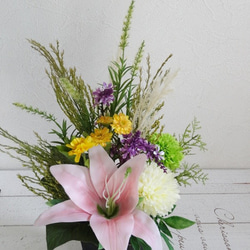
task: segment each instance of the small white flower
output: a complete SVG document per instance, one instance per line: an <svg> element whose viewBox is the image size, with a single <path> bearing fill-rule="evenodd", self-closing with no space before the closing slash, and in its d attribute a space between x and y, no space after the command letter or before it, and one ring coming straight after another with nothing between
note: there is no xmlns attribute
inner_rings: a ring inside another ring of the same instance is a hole
<svg viewBox="0 0 250 250"><path fill-rule="evenodd" d="M172 209L175 204L180 197L179 192L179 187L173 173L168 170L168 173L164 173L163 170L158 167L156 163L151 163L146 165L144 171L141 175L139 181L139 187L138 189L140 198L143 198L139 205L139 209L143 210L146 213L155 217L156 215L163 216L167 215Z"/></svg>

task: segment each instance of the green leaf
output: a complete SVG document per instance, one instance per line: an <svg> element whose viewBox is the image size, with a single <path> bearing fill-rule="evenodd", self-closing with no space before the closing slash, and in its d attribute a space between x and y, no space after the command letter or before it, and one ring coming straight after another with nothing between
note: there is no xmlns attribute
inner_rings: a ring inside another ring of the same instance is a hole
<svg viewBox="0 0 250 250"><path fill-rule="evenodd" d="M151 247L143 240L139 238L138 237L138 241L139 241L141 245L141 249L146 250L151 250Z"/></svg>
<svg viewBox="0 0 250 250"><path fill-rule="evenodd" d="M171 227L177 229L184 229L193 225L194 223L195 225L195 222L182 217L176 216L173 216L163 219L166 224Z"/></svg>
<svg viewBox="0 0 250 250"><path fill-rule="evenodd" d="M64 146L55 146L54 148L54 146L50 148L51 150L51 158L52 156L54 160L59 163L63 164L67 164L67 163L71 164L75 164L74 160L75 156L70 156L66 150L69 150Z"/></svg>
<svg viewBox="0 0 250 250"><path fill-rule="evenodd" d="M144 197L139 197L139 200L137 206L141 205L140 204L144 199Z"/></svg>
<svg viewBox="0 0 250 250"><path fill-rule="evenodd" d="M102 245L99 243L98 250L104 249Z"/></svg>
<svg viewBox="0 0 250 250"><path fill-rule="evenodd" d="M165 234L172 238L172 235L168 228L166 224L163 220L161 220L158 226L161 231Z"/></svg>
<svg viewBox="0 0 250 250"><path fill-rule="evenodd" d="M132 246L134 250L142 250L140 249L147 250L151 250L151 248L145 241L140 238L133 236L131 236L130 239L130 243Z"/></svg>
<svg viewBox="0 0 250 250"><path fill-rule="evenodd" d="M59 199L51 199L53 200L49 200L45 203L49 206L53 206L64 201L65 200Z"/></svg>
<svg viewBox="0 0 250 250"><path fill-rule="evenodd" d="M130 240L130 244L131 244L134 250L139 250L140 248L139 242L138 241L136 237L132 236L131 236Z"/></svg>
<svg viewBox="0 0 250 250"><path fill-rule="evenodd" d="M90 226L89 227L89 222L78 222L74 223L59 223L51 224L46 226L46 232L47 248L48 250L52 250L61 245L69 241L74 240L85 242L90 242L96 245L98 245L98 241L95 236Z"/></svg>
<svg viewBox="0 0 250 250"><path fill-rule="evenodd" d="M167 245L169 249L170 250L174 250L174 248L173 248L171 240L166 236L168 235L165 235L165 234L161 232L161 235Z"/></svg>

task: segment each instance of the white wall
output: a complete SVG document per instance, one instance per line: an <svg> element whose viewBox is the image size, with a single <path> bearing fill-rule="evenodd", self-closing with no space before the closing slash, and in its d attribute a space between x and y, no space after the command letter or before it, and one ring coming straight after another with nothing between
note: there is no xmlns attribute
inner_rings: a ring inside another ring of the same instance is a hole
<svg viewBox="0 0 250 250"><path fill-rule="evenodd" d="M249 144L250 132L250 100L250 28L250 0L244 0L136 0L136 5L130 37L130 46L128 50L128 56L132 59L140 43L144 39L146 43L146 53L150 54L155 68L171 53L175 54L169 65L173 69L180 69L178 76L172 84L173 92L167 97L165 114L166 131L171 132L181 133L195 115L201 122L203 138L207 142L209 151L205 153L199 153L194 160L199 162L202 167L220 168L227 167L250 167L250 148ZM11 102L23 102L53 113L61 119L62 115L57 106L44 71L47 63L31 48L25 38L32 38L46 45L53 43L58 39L65 52L65 60L67 65L76 67L87 83L94 84L108 81L107 67L110 61L115 58L120 37L123 20L130 2L129 0L97 0L93 1L75 0L1 0L0 13L0 126L6 128L12 133L26 140L33 140L32 130L38 131L42 135L47 136L50 127L38 117L34 117L13 107ZM0 169L17 168L21 165L6 155L0 154Z"/></svg>

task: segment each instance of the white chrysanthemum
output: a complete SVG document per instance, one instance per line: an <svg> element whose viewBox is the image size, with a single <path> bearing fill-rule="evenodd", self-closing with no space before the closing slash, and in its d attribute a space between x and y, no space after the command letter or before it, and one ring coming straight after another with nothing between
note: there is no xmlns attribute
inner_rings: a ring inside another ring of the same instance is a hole
<svg viewBox="0 0 250 250"><path fill-rule="evenodd" d="M165 174L155 163L151 163L146 165L144 171L141 175L139 181L139 197L143 198L139 205L139 208L148 214L154 216L158 215L163 216L169 213L180 197L179 192L178 184L174 176L174 174L169 171Z"/></svg>

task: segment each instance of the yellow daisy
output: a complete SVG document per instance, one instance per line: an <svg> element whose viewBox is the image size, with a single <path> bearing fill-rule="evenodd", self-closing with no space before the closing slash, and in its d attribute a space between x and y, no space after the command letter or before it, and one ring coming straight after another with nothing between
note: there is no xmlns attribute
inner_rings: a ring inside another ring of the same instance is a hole
<svg viewBox="0 0 250 250"><path fill-rule="evenodd" d="M112 133L110 133L108 128L105 127L101 129L95 129L93 134L92 132L90 135L95 143L98 145L99 144L104 147L106 146L107 142L110 142L111 141Z"/></svg>
<svg viewBox="0 0 250 250"><path fill-rule="evenodd" d="M111 125L113 129L114 129L117 134L129 134L132 130L132 122L128 119L130 118L122 113L119 114L115 114L113 117L113 123Z"/></svg>
<svg viewBox="0 0 250 250"><path fill-rule="evenodd" d="M97 123L104 124L104 125L108 125L112 123L113 122L113 118L109 116L101 116L97 121Z"/></svg>
<svg viewBox="0 0 250 250"><path fill-rule="evenodd" d="M73 150L68 152L69 156L76 155L75 160L75 161L77 164L80 160L81 155L85 152L97 144L93 141L93 140L91 136L87 136L86 138L82 137L73 139L70 144L65 145Z"/></svg>

